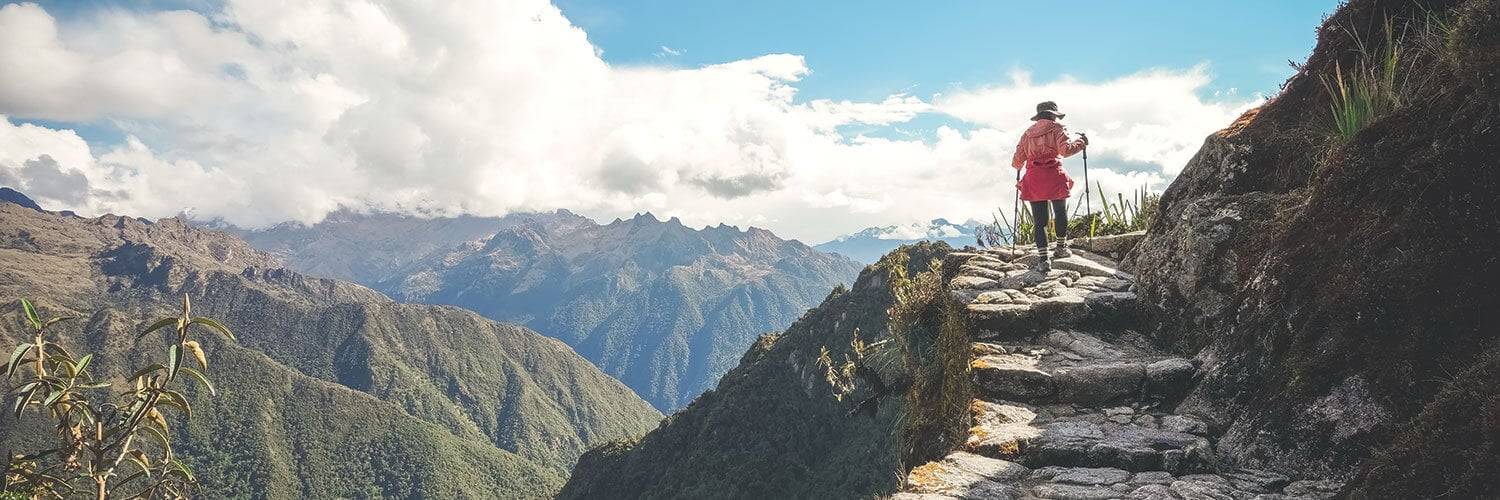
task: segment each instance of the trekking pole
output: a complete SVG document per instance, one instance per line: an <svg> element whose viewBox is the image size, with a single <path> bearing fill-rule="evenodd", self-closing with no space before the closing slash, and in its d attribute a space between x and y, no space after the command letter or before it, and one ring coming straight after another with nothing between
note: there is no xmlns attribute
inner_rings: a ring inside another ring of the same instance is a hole
<svg viewBox="0 0 1500 500"><path fill-rule="evenodd" d="M1012 252L1016 251L1018 244L1019 216L1019 204L1020 200L1019 195L1021 175L1021 169L1016 169L1015 200L1013 206L1012 230L1011 241Z"/></svg>
<svg viewBox="0 0 1500 500"><path fill-rule="evenodd" d="M1089 225L1088 240L1091 241L1094 234L1095 221L1092 214L1089 178L1088 173L1088 163L1087 142L1086 134L1080 133L1080 136L1084 138L1085 142L1082 152L1082 156L1084 168L1085 180L1085 191L1084 195L1086 204L1086 210L1085 217L1089 218Z"/></svg>

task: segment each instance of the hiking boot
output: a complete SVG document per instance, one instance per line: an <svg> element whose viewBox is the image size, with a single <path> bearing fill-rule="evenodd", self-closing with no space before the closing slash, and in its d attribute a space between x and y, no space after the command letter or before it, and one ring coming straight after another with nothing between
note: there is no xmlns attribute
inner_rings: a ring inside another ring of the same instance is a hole
<svg viewBox="0 0 1500 500"><path fill-rule="evenodd" d="M1045 274L1051 271L1051 267L1049 262L1047 259L1045 254L1043 254L1041 259L1036 263L1031 266L1031 270L1039 272Z"/></svg>
<svg viewBox="0 0 1500 500"><path fill-rule="evenodd" d="M1048 258L1048 254L1045 247L1041 247L1037 249L1039 258L1037 262L1031 266L1031 270L1037 271L1044 274L1050 271L1051 267Z"/></svg>
<svg viewBox="0 0 1500 500"><path fill-rule="evenodd" d="M1071 253L1066 243L1062 242L1058 242L1055 249L1053 253L1053 258L1063 258L1070 257Z"/></svg>

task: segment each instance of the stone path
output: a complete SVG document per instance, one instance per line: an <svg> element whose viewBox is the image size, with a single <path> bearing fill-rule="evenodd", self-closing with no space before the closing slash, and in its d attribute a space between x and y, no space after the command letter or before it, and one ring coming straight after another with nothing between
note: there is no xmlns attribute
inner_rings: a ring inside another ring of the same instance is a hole
<svg viewBox="0 0 1500 500"><path fill-rule="evenodd" d="M1342 485L1336 482L1283 476L1273 472L1225 467L1215 459L1213 435L1207 423L1191 415L1174 414L1173 406L1193 385L1198 369L1191 361L1156 351L1135 329L1139 320L1133 277L1117 270L1113 260L1078 250L1069 258L1053 260L1053 270L1045 275L1027 269L1038 258L1033 249L1017 251L1004 248L950 255L946 265L958 265L959 273L949 284L950 293L966 304L974 326L971 365L976 398L971 404L972 424L966 446L942 459L913 468L898 499L1075 499L1224 500L1331 499Z"/></svg>

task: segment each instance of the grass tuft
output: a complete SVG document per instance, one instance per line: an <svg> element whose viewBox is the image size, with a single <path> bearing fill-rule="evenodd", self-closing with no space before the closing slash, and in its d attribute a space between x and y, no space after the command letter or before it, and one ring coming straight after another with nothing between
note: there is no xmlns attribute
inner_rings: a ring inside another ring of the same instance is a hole
<svg viewBox="0 0 1500 500"><path fill-rule="evenodd" d="M1129 198L1123 193L1116 193L1113 201L1106 193L1101 184L1096 182L1096 189L1098 193L1099 209L1081 216L1076 212L1084 206L1081 200L1074 204L1074 214L1069 217L1068 232L1070 238L1105 236L1120 234L1147 229L1155 218L1160 202L1160 195L1152 192L1144 186L1131 192ZM978 245L994 247L1011 244L1026 245L1035 243L1034 229L1036 223L1027 206L1018 211L1019 220L1013 222L1001 211L997 211L990 224L981 227L976 230ZM1050 225L1046 230L1050 240L1056 238L1056 229ZM1048 222L1055 224L1055 220Z"/></svg>

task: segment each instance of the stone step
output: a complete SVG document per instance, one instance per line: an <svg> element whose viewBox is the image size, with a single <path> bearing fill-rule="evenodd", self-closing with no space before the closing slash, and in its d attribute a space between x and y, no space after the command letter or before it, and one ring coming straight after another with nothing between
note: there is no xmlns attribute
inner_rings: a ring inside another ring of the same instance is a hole
<svg viewBox="0 0 1500 500"><path fill-rule="evenodd" d="M1131 471L1164 471L1176 474L1212 471L1216 464L1211 444L1206 438L1192 434L1130 424L1121 425L1110 422L1102 424L1084 421L1061 421L1041 425L1038 435L1024 442L1020 452L1022 463L1031 466L1113 467Z"/></svg>
<svg viewBox="0 0 1500 500"><path fill-rule="evenodd" d="M971 372L977 393L986 399L1036 403L1068 403L1091 406L1114 404L1123 402L1172 400L1183 394L1197 373L1196 367L1186 359L1162 355L1143 345L1144 340L1132 335L1129 343L1115 344L1084 332L1053 330L1029 343L998 344L983 342L974 342Z"/></svg>
<svg viewBox="0 0 1500 500"><path fill-rule="evenodd" d="M1222 473L1176 475L1163 471L1131 471L1107 467L1066 467L1050 466L1031 469L1009 461L987 458L960 451L940 460L912 469L905 489L891 498L905 500L971 499L1046 499L1069 500L1139 499L1160 500L1202 499L1219 500L1327 500L1335 497L1343 484L1335 481L1317 480L1294 481L1286 476L1262 470L1240 469Z"/></svg>
<svg viewBox="0 0 1500 500"><path fill-rule="evenodd" d="M974 423L964 447L967 451L993 458L1014 461L1030 466L1112 467L1136 472L1158 470L1179 474L1213 470L1215 463L1211 445L1204 435L1208 427L1194 417L1180 415L1139 413L1128 407L1093 413L1073 414L1061 417L1050 414L1057 410L1016 404L975 401L970 408Z"/></svg>
<svg viewBox="0 0 1500 500"><path fill-rule="evenodd" d="M1124 402L1173 399L1179 396L1197 371L1190 362L1181 358L1169 358L1153 362L1115 362L1044 368L1034 358L1013 354L982 356L971 363L974 383L980 395L990 400L1005 400L1032 403L1071 403L1097 406Z"/></svg>
<svg viewBox="0 0 1500 500"><path fill-rule="evenodd" d="M1061 329L1083 326L1105 329L1129 329L1140 325L1143 317L1134 292L1086 292L1078 293L1078 289L1068 288L1046 297L1029 296L1018 299L1014 297L1017 292L1006 289L980 291L966 307L969 318L976 329L973 336L978 339L1020 339L1053 329ZM1010 300L996 299L1002 295L1008 296ZM970 293L971 288L954 294ZM969 278L962 275L954 281Z"/></svg>
<svg viewBox="0 0 1500 500"><path fill-rule="evenodd" d="M1030 476L1030 469L1013 462L986 457L957 450L941 460L922 465L912 469L908 475L905 496L899 495L895 498L990 498L1005 499L1020 498L1023 491L1016 485Z"/></svg>

